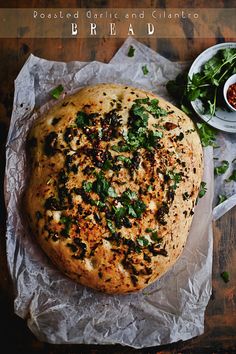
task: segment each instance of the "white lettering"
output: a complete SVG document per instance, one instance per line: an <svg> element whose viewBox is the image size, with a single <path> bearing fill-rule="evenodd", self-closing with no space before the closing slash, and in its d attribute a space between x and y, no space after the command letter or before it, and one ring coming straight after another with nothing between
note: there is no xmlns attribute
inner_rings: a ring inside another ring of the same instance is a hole
<svg viewBox="0 0 236 354"><path fill-rule="evenodd" d="M110 35L116 35L116 28L115 23L110 23Z"/></svg>
<svg viewBox="0 0 236 354"><path fill-rule="evenodd" d="M148 34L149 35L155 34L154 33L155 29L153 24L151 23L147 23L147 28L148 32L147 30Z"/></svg>
<svg viewBox="0 0 236 354"><path fill-rule="evenodd" d="M78 31L77 27L78 27L76 23L72 23L71 26L71 34L73 35L77 35Z"/></svg>
<svg viewBox="0 0 236 354"><path fill-rule="evenodd" d="M94 23L90 23L90 35L96 35L96 24Z"/></svg>
<svg viewBox="0 0 236 354"><path fill-rule="evenodd" d="M143 10L139 15L139 18L143 19L145 17L144 12Z"/></svg>
<svg viewBox="0 0 236 354"><path fill-rule="evenodd" d="M130 23L128 31L128 35L134 35L134 31L132 26Z"/></svg>

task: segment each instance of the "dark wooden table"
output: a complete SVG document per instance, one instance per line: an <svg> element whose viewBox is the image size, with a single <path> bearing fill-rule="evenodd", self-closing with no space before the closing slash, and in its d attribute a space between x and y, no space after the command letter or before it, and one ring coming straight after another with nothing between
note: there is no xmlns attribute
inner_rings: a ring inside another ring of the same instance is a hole
<svg viewBox="0 0 236 354"><path fill-rule="evenodd" d="M0 175L1 186L0 191L0 236L0 320L1 324L0 337L1 347L5 342L8 346L4 353L49 353L53 354L64 353L87 353L91 354L102 353L183 353L236 353L236 215L236 207L214 224L213 292L212 296L207 308L205 318L205 334L194 339L165 346L149 348L138 351L128 347L122 347L118 345L111 346L75 345L52 345L38 341L28 329L25 321L14 315L13 307L14 293L6 262L5 231L6 210L4 208L3 185L5 158L5 143L10 120L14 90L13 82L30 53L48 59L65 61L78 60L82 61L97 60L108 62L123 42L122 38L102 39L97 38L89 39L40 39L15 38L0 40L0 143L0 160L1 164ZM191 60L203 50L212 45L220 42L236 40L235 34L230 33L227 28L221 27L214 38L186 39L163 39L143 38L141 41L163 55L172 60ZM196 1L146 1L138 2L133 0L127 1L75 1L71 0L65 1L51 1L50 5L45 1L26 1L16 1L0 2L1 7L73 7L138 7L181 7L185 6L206 7L206 2L200 0ZM211 1L207 6L214 7L235 7L235 1L222 1ZM230 275L230 282L226 284L221 280L220 273L226 269Z"/></svg>

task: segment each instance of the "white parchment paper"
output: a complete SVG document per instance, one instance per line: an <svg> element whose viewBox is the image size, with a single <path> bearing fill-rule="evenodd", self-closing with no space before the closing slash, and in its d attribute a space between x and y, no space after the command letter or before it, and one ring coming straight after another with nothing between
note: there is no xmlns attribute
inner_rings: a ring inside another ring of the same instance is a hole
<svg viewBox="0 0 236 354"><path fill-rule="evenodd" d="M213 162L213 151L211 147L204 149L204 180L208 187L206 195L198 202L187 243L182 255L171 270L159 280L141 292L130 295L106 295L76 284L55 269L28 232L21 213L21 196L25 186L26 166L25 141L28 130L38 115L34 110L46 104L43 109L54 103L48 94L56 85L63 84L67 94L83 86L101 82L114 82L128 84L150 90L170 100L165 89L166 82L176 76L183 69L184 64L173 63L133 39L129 37L108 65L95 61L90 63L78 62L64 63L44 60L31 55L20 72L15 82L15 95L11 123L7 143L6 161L5 196L8 214L7 223L7 250L8 262L15 289L15 311L20 317L25 318L31 331L41 340L53 343L123 344L138 348L160 345L190 338L202 334L204 330L204 313L211 294L212 250L212 206L214 191ZM221 144L228 144L229 149L233 142L233 136L220 134ZM135 47L135 55L131 59L126 55L131 44ZM147 66L149 73L144 75L142 69L143 64ZM222 205L220 211L215 212L218 216L223 213ZM219 154L226 153L224 148L218 150ZM234 194L230 207L236 203ZM230 193L235 194L233 188Z"/></svg>

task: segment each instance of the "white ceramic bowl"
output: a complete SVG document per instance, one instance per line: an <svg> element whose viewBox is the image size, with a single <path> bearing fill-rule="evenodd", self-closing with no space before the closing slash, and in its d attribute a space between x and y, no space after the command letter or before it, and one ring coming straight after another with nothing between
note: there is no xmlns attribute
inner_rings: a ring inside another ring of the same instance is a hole
<svg viewBox="0 0 236 354"><path fill-rule="evenodd" d="M227 97L227 93L229 86L235 83L236 83L236 74L235 74L231 76L230 76L226 82L225 82L223 90L223 93L225 101L230 110L236 112L236 108L233 107L228 101Z"/></svg>

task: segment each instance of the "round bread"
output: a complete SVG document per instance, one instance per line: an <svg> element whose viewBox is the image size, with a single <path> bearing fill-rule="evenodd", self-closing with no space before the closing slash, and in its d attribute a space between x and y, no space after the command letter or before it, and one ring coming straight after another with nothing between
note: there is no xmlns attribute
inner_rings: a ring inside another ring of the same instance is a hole
<svg viewBox="0 0 236 354"><path fill-rule="evenodd" d="M30 176L24 200L31 230L35 238L52 261L63 273L83 285L108 293L126 293L142 289L160 277L174 264L181 253L186 242L201 181L203 168L201 144L193 123L184 113L171 104L149 92L132 87L108 83L83 88L75 94L67 97L51 108L47 114L37 120L30 132L27 146L29 153Z"/></svg>

